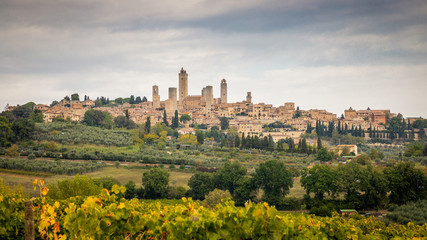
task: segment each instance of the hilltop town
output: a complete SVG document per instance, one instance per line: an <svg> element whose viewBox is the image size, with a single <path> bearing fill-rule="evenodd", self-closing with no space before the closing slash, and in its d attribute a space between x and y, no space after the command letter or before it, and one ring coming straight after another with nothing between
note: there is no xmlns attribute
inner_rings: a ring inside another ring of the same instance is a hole
<svg viewBox="0 0 427 240"><path fill-rule="evenodd" d="M130 119L139 124L143 123L150 117L152 125L162 122L165 116L170 122L176 111L180 115L187 114L192 118L183 131L187 133L192 133L193 129L188 127L193 124L203 125L207 128L220 125L220 118L225 117L229 119L229 126L246 135L255 135L262 136L265 131L264 126L277 122L282 123L286 128L278 128L268 132L276 143L280 139L292 138L298 140L302 133L309 132L317 125L327 126L332 122L337 130L358 130L362 133L359 137L371 138L374 131L376 138L391 139L387 131L387 124L390 119L398 115L387 109L375 109L357 110L350 108L344 111L343 115L339 117L335 114L325 110L313 109L305 110L296 108L294 102L286 102L281 106L275 107L271 104L261 103L253 103L251 92L247 92L246 99L239 102L231 103L227 101L227 79L220 80L220 95L217 99L213 95L213 86L206 86L201 91L201 95L189 95L189 79L187 71L182 68L178 74L178 84L179 88L169 87L168 92L168 98L162 101L159 92L159 85L152 86L152 98L149 102L145 97L136 101L132 98L130 102L112 101L105 98L93 100L86 96L84 100L72 99L67 97L50 105L36 104L33 108L39 110L43 113L45 122L50 122L57 117L82 122L86 111L93 108L110 113L114 117L128 115ZM407 135L416 141L419 137L419 128ZM412 124L421 118L405 118L406 124ZM7 109L12 110L16 107L12 106Z"/></svg>

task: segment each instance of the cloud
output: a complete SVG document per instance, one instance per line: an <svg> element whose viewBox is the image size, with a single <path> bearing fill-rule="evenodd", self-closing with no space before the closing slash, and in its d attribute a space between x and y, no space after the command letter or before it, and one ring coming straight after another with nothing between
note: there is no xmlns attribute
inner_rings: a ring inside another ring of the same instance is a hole
<svg viewBox="0 0 427 240"><path fill-rule="evenodd" d="M214 94L218 97L220 80L225 77L229 84L229 101L240 101L244 99L247 91L253 91L254 101L272 103L277 106L286 101L292 101L304 108L323 108L338 113L350 106L364 108L368 106L386 108L406 114L427 116L426 110L420 108L426 73L423 69L427 63L427 4L423 1L357 1L323 0L283 1L279 0L211 1L194 0L186 1L111 1L99 0L51 1L31 0L9 1L0 2L0 107L8 102L14 104L32 101L47 103L75 92L93 97L104 96L112 98L134 94L151 98L151 86L156 83L159 87L162 99L167 98L167 87L177 87L177 73L182 66L189 72L190 94L200 94L200 90L207 85L214 85Z"/></svg>

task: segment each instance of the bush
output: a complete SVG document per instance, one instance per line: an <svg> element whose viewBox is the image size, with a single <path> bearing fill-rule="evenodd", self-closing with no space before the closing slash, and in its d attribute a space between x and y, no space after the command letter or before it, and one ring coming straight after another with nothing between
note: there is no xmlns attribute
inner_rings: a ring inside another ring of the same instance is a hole
<svg viewBox="0 0 427 240"><path fill-rule="evenodd" d="M28 155L28 160L32 160L36 159L36 157L34 153L32 153Z"/></svg>
<svg viewBox="0 0 427 240"><path fill-rule="evenodd" d="M231 198L231 195L229 191L227 189L226 191L218 189L214 189L214 190L205 195L205 200L203 200L203 205L207 207L212 208L221 203L222 201L222 199Z"/></svg>

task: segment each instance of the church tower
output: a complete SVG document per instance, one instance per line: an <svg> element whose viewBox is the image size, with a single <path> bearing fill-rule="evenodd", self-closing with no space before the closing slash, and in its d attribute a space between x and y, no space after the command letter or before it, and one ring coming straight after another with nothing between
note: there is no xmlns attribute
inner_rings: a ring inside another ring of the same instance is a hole
<svg viewBox="0 0 427 240"><path fill-rule="evenodd" d="M226 104L227 102L227 84L225 79L223 79L221 80L220 91L221 93L220 94L221 104Z"/></svg>
<svg viewBox="0 0 427 240"><path fill-rule="evenodd" d="M182 67L181 70L179 74L179 103L182 104L183 99L188 96L188 75L184 69Z"/></svg>

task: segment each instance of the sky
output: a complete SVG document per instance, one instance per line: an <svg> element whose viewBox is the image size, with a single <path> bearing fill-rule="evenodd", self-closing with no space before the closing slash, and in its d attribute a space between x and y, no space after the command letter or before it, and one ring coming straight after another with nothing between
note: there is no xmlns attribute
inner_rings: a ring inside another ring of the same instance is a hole
<svg viewBox="0 0 427 240"><path fill-rule="evenodd" d="M178 74L182 66L188 72L189 95L200 95L202 87L213 85L214 97L219 97L221 79L226 78L228 86L228 102L244 101L247 92L251 92L254 103L265 102L277 107L293 101L301 109L325 109L340 116L345 109L389 109L395 113L401 113L406 117L427 117L427 1L367 0L205 0L159 0L155 1L133 0L1 0L0 5L0 110L7 106L31 102L49 104L54 100L61 100L64 96L79 93L81 99L87 94L92 99L103 96L113 99L118 97L145 96L151 101L153 84L158 84L161 100L167 99L168 87L178 87Z"/></svg>

